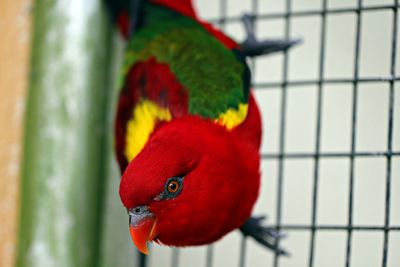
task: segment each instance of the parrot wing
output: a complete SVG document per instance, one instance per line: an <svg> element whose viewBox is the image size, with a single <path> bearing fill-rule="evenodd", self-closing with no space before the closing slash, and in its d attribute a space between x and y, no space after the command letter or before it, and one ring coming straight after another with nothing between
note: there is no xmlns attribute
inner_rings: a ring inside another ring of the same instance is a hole
<svg viewBox="0 0 400 267"><path fill-rule="evenodd" d="M248 106L250 73L244 59L240 52L227 47L211 34L198 21L163 7L150 4L144 4L139 28L128 41L120 81L122 90L119 99L116 122L116 144L117 156L122 172L128 164L141 150L157 127L168 121L187 115L196 115L213 121L231 129L243 122L247 115Z"/></svg>

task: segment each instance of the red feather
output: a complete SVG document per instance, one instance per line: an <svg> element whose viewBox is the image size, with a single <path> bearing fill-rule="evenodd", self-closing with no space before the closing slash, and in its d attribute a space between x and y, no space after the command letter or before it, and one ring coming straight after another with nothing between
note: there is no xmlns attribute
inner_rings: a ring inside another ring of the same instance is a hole
<svg viewBox="0 0 400 267"><path fill-rule="evenodd" d="M156 4L164 6L181 14L186 16L191 17L194 19L198 19L195 11L193 7L192 0L151 0L150 2L154 4Z"/></svg>
<svg viewBox="0 0 400 267"><path fill-rule="evenodd" d="M122 11L117 17L117 24L120 31L123 37L126 39L129 37L129 25L130 21L129 20L129 16L127 12L126 11Z"/></svg>
<svg viewBox="0 0 400 267"><path fill-rule="evenodd" d="M234 229L240 227L251 214L252 208L257 198L260 180L259 171L259 154L257 149L242 140L240 134L234 134L228 131L223 127L212 122L195 116L185 116L164 125L153 135L145 147L128 167L122 178L120 186L120 194L122 202L128 209L146 203L156 217L159 234L156 238L163 244L178 246L198 245L213 242ZM175 198L164 201L156 201L152 199L161 191L167 179L178 175L184 175L183 189L180 195Z"/></svg>

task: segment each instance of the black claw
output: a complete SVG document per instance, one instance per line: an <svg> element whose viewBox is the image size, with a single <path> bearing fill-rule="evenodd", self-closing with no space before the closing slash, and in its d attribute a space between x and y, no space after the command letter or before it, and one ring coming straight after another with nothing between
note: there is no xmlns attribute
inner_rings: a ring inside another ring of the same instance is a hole
<svg viewBox="0 0 400 267"><path fill-rule="evenodd" d="M262 231L266 236L269 236L275 239L282 239L287 237L288 236L284 233L282 233L274 229L268 227L264 227Z"/></svg>
<svg viewBox="0 0 400 267"><path fill-rule="evenodd" d="M241 45L241 50L244 55L251 57L268 54L281 51L284 51L295 45L300 43L301 39L277 40L271 40L257 41L255 36L253 24L253 17L250 15L244 15L242 18L245 28L247 34L247 38Z"/></svg>
<svg viewBox="0 0 400 267"><path fill-rule="evenodd" d="M241 51L247 56L252 57L269 54L276 52L284 51L297 44L301 42L301 40L300 39L290 40L269 40L259 41L247 39L241 46Z"/></svg>
<svg viewBox="0 0 400 267"><path fill-rule="evenodd" d="M131 35L133 33L138 30L137 29L140 23L140 19L141 17L140 15L143 4L143 0L136 0L129 2L129 16L130 20L129 31Z"/></svg>
<svg viewBox="0 0 400 267"><path fill-rule="evenodd" d="M262 222L263 222L266 216L259 216L257 217L250 217L246 222L240 229L243 235L252 237L259 243L272 250L279 255L283 255L288 256L289 254L287 251L277 246L278 241L287 236L274 229L269 227L263 226Z"/></svg>

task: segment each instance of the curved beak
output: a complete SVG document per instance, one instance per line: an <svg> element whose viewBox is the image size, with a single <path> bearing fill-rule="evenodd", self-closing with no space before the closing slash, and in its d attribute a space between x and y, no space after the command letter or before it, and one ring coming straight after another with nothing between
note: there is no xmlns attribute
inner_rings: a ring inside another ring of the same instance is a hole
<svg viewBox="0 0 400 267"><path fill-rule="evenodd" d="M130 223L129 224L131 237L133 242L139 251L143 253L148 255L149 253L147 246L147 242L152 241L156 237L157 233L157 226L156 219L153 214L149 212L145 214L133 214L129 211L129 219Z"/></svg>

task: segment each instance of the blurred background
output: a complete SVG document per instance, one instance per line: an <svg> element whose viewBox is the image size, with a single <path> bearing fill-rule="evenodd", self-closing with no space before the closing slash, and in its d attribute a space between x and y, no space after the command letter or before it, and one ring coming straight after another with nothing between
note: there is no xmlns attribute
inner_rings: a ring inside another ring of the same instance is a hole
<svg viewBox="0 0 400 267"><path fill-rule="evenodd" d="M255 93L262 113L264 128L262 151L262 190L254 214L268 214L267 223L287 233L288 237L280 244L292 253L290 257L277 257L251 240L244 239L239 232L233 232L211 246L176 249L153 245L148 266L297 266L351 266L355 267L400 266L400 95L397 45L398 35L398 0L247 0L194 0L201 18L211 22L239 41L245 38L240 18L244 12L254 14L254 24L258 38L302 38L302 43L288 52L259 58L249 62L252 70ZM136 251L130 240L127 215L118 197L119 174L112 150L113 142L112 126L118 89L116 83L123 47L122 40L109 24L101 0L1 0L0 7L0 267L23 266L98 266L107 267L137 266Z"/></svg>

